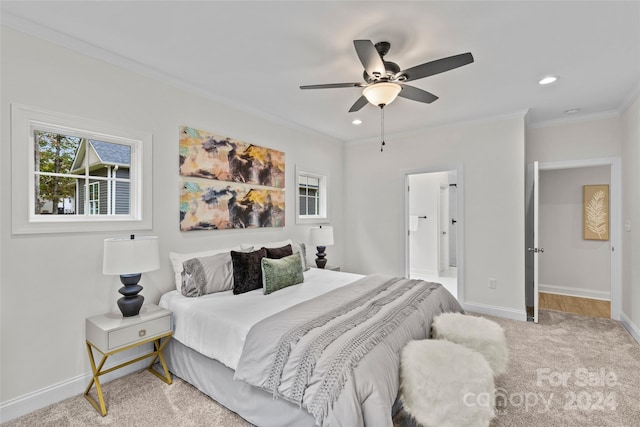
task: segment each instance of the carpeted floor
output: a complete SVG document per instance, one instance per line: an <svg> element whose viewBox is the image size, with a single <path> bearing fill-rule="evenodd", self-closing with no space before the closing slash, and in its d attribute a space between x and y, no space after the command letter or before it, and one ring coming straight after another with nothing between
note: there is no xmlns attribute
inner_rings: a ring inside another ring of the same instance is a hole
<svg viewBox="0 0 640 427"><path fill-rule="evenodd" d="M490 317L504 327L511 353L511 362L507 373L496 380L497 415L490 427L596 426L634 427L640 425L640 347L619 323L610 319L594 318L551 311L541 311L540 325ZM178 378L174 378L174 385L168 386L144 370L115 380L103 386L108 412L107 417L101 417L83 396L77 396L1 425L7 427L40 426L44 427L83 426L205 426L246 427L248 423ZM406 421L400 413L395 419L395 426L402 426Z"/></svg>

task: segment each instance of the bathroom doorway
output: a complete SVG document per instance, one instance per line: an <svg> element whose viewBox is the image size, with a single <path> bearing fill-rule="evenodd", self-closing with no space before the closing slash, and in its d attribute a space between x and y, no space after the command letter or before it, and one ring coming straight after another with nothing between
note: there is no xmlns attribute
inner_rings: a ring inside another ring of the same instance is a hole
<svg viewBox="0 0 640 427"><path fill-rule="evenodd" d="M436 172L419 172L406 174L407 226L407 277L440 283L455 296L459 298L459 265L460 219L458 215L459 210L458 173L456 169Z"/></svg>

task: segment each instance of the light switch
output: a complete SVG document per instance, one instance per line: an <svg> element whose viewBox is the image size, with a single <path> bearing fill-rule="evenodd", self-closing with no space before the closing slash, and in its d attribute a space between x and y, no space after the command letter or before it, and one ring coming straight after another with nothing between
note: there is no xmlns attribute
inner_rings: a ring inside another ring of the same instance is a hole
<svg viewBox="0 0 640 427"><path fill-rule="evenodd" d="M625 231L630 232L631 230L631 220L626 220L624 224Z"/></svg>

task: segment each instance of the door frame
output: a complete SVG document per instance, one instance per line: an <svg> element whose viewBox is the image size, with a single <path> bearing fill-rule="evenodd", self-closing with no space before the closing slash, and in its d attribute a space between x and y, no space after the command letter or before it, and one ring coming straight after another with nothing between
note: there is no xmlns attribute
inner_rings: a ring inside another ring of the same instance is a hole
<svg viewBox="0 0 640 427"><path fill-rule="evenodd" d="M464 169L462 164L458 164L450 167L432 167L403 170L404 180L403 178L404 210L405 223L404 230L404 255L405 277L410 277L410 247L409 232L410 228L409 193L409 176L413 175L454 171L456 172L457 196L456 248L457 266L457 299L463 306L465 301L464 294L465 265L464 260Z"/></svg>
<svg viewBox="0 0 640 427"><path fill-rule="evenodd" d="M437 217L438 225L437 227L438 231L438 275L440 275L449 268L449 241L448 243L450 229L449 228L448 223L450 215L449 208L449 186L444 187L440 186L439 188L438 201L438 219Z"/></svg>
<svg viewBox="0 0 640 427"><path fill-rule="evenodd" d="M622 195L621 188L622 184L621 167L621 160L617 157L609 157L605 158L596 158L590 159L544 162L539 162L539 171L550 170L570 169L579 168L601 166L610 166L610 223L611 263L611 294L610 298L611 306L611 319L616 320L620 320L621 309L622 269L622 244L621 231Z"/></svg>

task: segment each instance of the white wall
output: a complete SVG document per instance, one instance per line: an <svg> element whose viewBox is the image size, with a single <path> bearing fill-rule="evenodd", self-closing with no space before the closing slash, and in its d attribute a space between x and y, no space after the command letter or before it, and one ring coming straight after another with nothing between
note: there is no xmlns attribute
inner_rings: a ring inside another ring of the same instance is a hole
<svg viewBox="0 0 640 427"><path fill-rule="evenodd" d="M610 166L591 167L540 171L539 190L539 242L544 252L539 258L539 291L592 298L609 299L611 287L611 246L610 241L583 240L583 185L610 184L611 173Z"/></svg>
<svg viewBox="0 0 640 427"><path fill-rule="evenodd" d="M175 287L167 252L229 247L242 242L260 242L290 238L307 242L309 226L295 226L294 165L318 168L329 172L329 203L331 223L334 227L336 243L330 251L331 262L340 265L343 257L343 143L324 136L289 127L218 104L194 94L3 27L1 45L1 90L2 130L0 187L4 202L0 204L1 297L1 373L0 404L38 393L45 388L72 384L68 389L81 392L90 369L84 342L84 318L116 309L118 278L101 274L103 238L122 234L115 229L112 233L55 234L23 236L11 235L11 205L11 167L25 167L10 164L10 103L17 103L101 121L118 126L153 132L153 229L144 232L159 236L162 262L160 270L144 274L142 283L146 302L157 302L161 294ZM249 142L284 151L286 155L286 228L250 231L234 230L179 232L178 128L182 123Z"/></svg>
<svg viewBox="0 0 640 427"><path fill-rule="evenodd" d="M448 185L448 172L434 173L410 175L409 181L410 216L426 216L427 218L418 220L418 229L409 233L410 271L411 275L422 274L438 275L438 230L440 185Z"/></svg>
<svg viewBox="0 0 640 427"><path fill-rule="evenodd" d="M620 319L634 335L636 340L640 341L640 264L637 259L640 248L640 232L635 224L640 216L640 110L637 92L621 114L613 113L589 120L569 121L548 126L527 129L527 161L538 160L548 162L615 157L620 157L622 165L622 259L621 266L622 286L620 298L622 303ZM624 225L625 221L631 221L631 231L625 231Z"/></svg>
<svg viewBox="0 0 640 427"><path fill-rule="evenodd" d="M404 178L408 171L437 171L463 169L463 175L458 174L458 190L464 193L464 231L464 301L478 310L497 308L502 315L525 319L524 302L524 116L516 116L439 127L408 135L387 136L385 151L381 153L377 142L347 144L345 152L345 210L348 214L345 238L346 270L363 273L375 272L403 276L405 267L405 253ZM497 290L488 290L489 277L497 278Z"/></svg>
<svg viewBox="0 0 640 427"><path fill-rule="evenodd" d="M640 343L640 97L636 96L634 102L622 113L622 144L623 198L622 220L623 224L622 238L623 248L622 293L622 320ZM631 227L630 231L626 231L624 224L628 220Z"/></svg>
<svg viewBox="0 0 640 427"><path fill-rule="evenodd" d="M569 160L579 160L597 158L615 157L620 156L621 145L620 134L621 136L620 118L618 114L611 113L589 119L579 120L569 120L562 122L551 123L543 126L527 128L526 158L528 163L535 161L546 162Z"/></svg>

